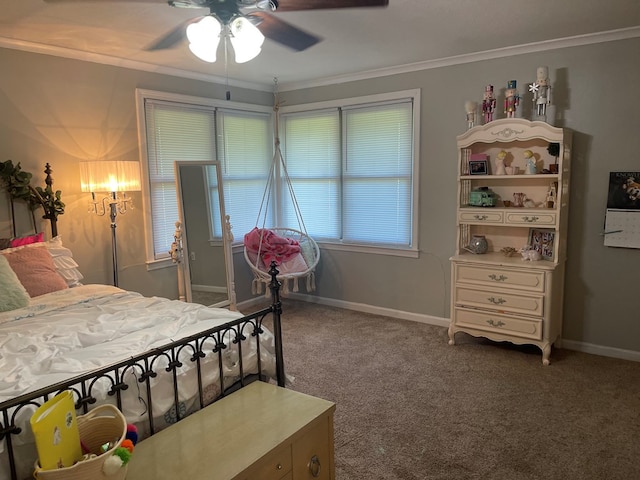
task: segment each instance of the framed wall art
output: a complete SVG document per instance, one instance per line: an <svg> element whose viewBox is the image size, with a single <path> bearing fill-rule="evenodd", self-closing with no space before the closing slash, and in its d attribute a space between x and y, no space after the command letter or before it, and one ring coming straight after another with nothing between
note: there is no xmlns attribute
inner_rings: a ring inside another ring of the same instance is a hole
<svg viewBox="0 0 640 480"><path fill-rule="evenodd" d="M469 160L469 175L488 175L488 160Z"/></svg>
<svg viewBox="0 0 640 480"><path fill-rule="evenodd" d="M553 261L554 249L555 231L552 229L547 229L531 228L529 231L529 236L528 243L531 248L541 254L543 260Z"/></svg>

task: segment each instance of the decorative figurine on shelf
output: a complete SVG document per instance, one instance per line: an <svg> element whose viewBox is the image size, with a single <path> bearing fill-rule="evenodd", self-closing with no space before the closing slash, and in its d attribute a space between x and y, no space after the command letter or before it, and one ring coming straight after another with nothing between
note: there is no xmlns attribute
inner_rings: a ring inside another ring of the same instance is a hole
<svg viewBox="0 0 640 480"><path fill-rule="evenodd" d="M538 119L541 120L546 121L547 111L547 106L551 104L551 89L550 80L548 77L548 66L541 66L537 68L536 75L536 81L530 85L529 90L533 93L534 111L534 120Z"/></svg>
<svg viewBox="0 0 640 480"><path fill-rule="evenodd" d="M464 105L465 107L467 126L468 129L472 128L477 124L477 119L478 103L474 101L466 101Z"/></svg>
<svg viewBox="0 0 640 480"><path fill-rule="evenodd" d="M484 118L484 123L487 124L493 120L493 115L496 105L496 100L493 95L494 89L493 85L487 85L485 88L484 96L482 104L482 110Z"/></svg>
<svg viewBox="0 0 640 480"><path fill-rule="evenodd" d="M547 208L555 208L557 199L557 188L558 182L551 182L548 192L547 191L546 204Z"/></svg>
<svg viewBox="0 0 640 480"><path fill-rule="evenodd" d="M506 174L505 165L505 159L507 155L507 153L505 150L501 150L497 155L495 162L496 166L495 173L495 175L504 175Z"/></svg>
<svg viewBox="0 0 640 480"><path fill-rule="evenodd" d="M521 192L517 192L513 194L513 206L516 207L524 207L524 202L526 198L526 197L525 193Z"/></svg>
<svg viewBox="0 0 640 480"><path fill-rule="evenodd" d="M558 159L560 152L560 144L555 142L551 142L547 148L547 152L555 158L554 164L549 165L549 169L550 173L554 174L558 174Z"/></svg>
<svg viewBox="0 0 640 480"><path fill-rule="evenodd" d="M537 172L536 162L534 156L533 152L530 150L525 150L523 153L525 160L526 164L526 168L525 170L526 174L531 175L535 175Z"/></svg>
<svg viewBox="0 0 640 480"><path fill-rule="evenodd" d="M520 97L517 91L517 84L516 80L509 80L507 86L507 88L505 93L504 112L508 118L514 118L516 115L516 111L520 103Z"/></svg>
<svg viewBox="0 0 640 480"><path fill-rule="evenodd" d="M528 246L523 247L520 251L524 261L538 261L542 259L540 252L539 252L534 249L530 245L526 245Z"/></svg>

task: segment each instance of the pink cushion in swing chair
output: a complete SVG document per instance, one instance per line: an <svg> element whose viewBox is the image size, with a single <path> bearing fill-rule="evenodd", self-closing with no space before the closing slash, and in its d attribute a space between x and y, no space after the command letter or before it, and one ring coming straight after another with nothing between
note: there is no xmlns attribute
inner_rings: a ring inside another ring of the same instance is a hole
<svg viewBox="0 0 640 480"><path fill-rule="evenodd" d="M256 265L257 256L260 255L260 260L257 266L262 270L267 271L272 261L275 261L281 274L302 272L309 268L302 255L299 241L281 236L270 230L255 227L251 231L244 236L244 244L251 259L254 265Z"/></svg>

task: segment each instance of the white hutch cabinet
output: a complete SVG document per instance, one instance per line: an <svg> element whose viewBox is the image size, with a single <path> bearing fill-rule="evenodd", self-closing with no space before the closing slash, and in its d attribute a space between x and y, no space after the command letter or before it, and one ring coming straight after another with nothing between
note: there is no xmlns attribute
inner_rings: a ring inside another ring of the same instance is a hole
<svg viewBox="0 0 640 480"><path fill-rule="evenodd" d="M451 321L448 332L450 345L455 344L455 334L460 331L498 341L537 345L542 351L542 363L548 366L551 346L561 336L567 235L571 134L568 130L551 126L545 122L508 118L493 121L485 125L475 127L457 137L459 164L458 176L457 241L455 254L452 258ZM488 247L486 253L473 253L467 249L473 237L484 236ZM542 254L542 259L536 261L524 260L519 250L530 243ZM500 175L495 163L501 151L509 174ZM473 168L475 159L488 157L488 170ZM535 175L531 167L527 170L527 156L535 162ZM507 246L517 250L512 256L507 256L503 251ZM522 200L525 206L514 206L514 200ZM520 171L512 174L513 166Z"/></svg>

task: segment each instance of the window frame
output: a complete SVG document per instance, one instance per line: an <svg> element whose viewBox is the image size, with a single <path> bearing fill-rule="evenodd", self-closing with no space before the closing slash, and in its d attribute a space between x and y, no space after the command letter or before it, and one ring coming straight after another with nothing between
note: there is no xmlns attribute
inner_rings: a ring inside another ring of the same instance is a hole
<svg viewBox="0 0 640 480"><path fill-rule="evenodd" d="M174 264L168 251L166 257L156 259L154 255L154 235L151 208L150 184L147 141L147 127L145 111L145 100L150 99L192 105L196 107L208 107L216 109L229 109L260 113L266 113L273 117L273 107L253 104L216 99L145 89L136 89L135 94L139 151L139 158L143 185L142 194L145 254L146 258L145 262L148 271L168 267Z"/></svg>
<svg viewBox="0 0 640 480"><path fill-rule="evenodd" d="M420 89L406 90L379 94L294 105L282 105L279 110L283 114L310 112L318 110L335 109L344 109L371 104L378 104L410 99L413 103L412 117L413 127L412 135L413 139L412 160L412 182L411 245L407 247L392 247L377 245L338 242L323 240L317 242L323 249L341 251L366 253L416 258L419 254L418 239L419 216L420 128L420 114L421 106Z"/></svg>

